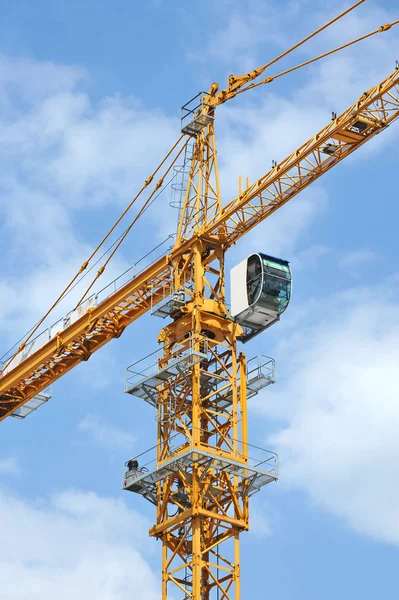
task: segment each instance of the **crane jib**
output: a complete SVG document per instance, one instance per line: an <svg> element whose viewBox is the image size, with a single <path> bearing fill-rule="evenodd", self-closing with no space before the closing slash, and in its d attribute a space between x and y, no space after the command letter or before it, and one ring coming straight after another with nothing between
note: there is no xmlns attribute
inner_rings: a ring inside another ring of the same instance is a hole
<svg viewBox="0 0 399 600"><path fill-rule="evenodd" d="M399 116L399 72L397 69L385 80L364 94L359 101L333 120L322 130L223 208L219 214L213 216L195 236L227 248L315 180L384 129ZM4 419L76 365L88 359L92 353L114 338L119 336L125 328L164 297L165 289L172 285L170 265L188 253L193 240L187 240L175 247L171 254L156 261L130 282L61 332L54 338L0 378L0 420Z"/></svg>
<svg viewBox="0 0 399 600"><path fill-rule="evenodd" d="M251 228L276 210L317 178L370 139L379 133L399 116L399 71L395 70L387 79L364 94L359 101L333 120L317 134L247 189L222 210L222 214L209 225L207 233L225 235L227 245L232 245Z"/></svg>

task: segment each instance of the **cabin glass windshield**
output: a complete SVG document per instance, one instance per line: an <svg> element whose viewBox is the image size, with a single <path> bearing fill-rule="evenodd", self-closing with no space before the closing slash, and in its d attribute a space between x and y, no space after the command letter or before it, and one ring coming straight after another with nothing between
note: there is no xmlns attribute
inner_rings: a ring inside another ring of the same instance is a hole
<svg viewBox="0 0 399 600"><path fill-rule="evenodd" d="M250 306L255 304L269 310L275 311L279 314L283 313L286 309L290 300L291 290L291 274L288 262L261 254L249 256L247 270L247 287L248 303Z"/></svg>

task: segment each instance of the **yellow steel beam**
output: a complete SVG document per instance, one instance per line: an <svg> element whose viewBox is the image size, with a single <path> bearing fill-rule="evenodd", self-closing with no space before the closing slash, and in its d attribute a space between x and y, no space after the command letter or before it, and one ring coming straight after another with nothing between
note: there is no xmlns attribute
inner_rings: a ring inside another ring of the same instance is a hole
<svg viewBox="0 0 399 600"><path fill-rule="evenodd" d="M204 236L220 238L226 248L230 246L251 229L290 200L314 181L353 152L382 131L399 116L399 70L395 70L388 78L362 95L358 101L265 175L245 190L236 198L222 209L221 214L211 222L204 232Z"/></svg>
<svg viewBox="0 0 399 600"><path fill-rule="evenodd" d="M170 256L162 257L106 300L58 334L57 338L50 341L0 378L0 420L5 418L64 374L122 332L124 328L150 309L151 305L160 301L170 278L170 266L180 261L187 270L191 268L192 259L185 261L195 240L200 237L205 245L213 249L222 244L225 249L235 243L238 239L338 163L383 130L399 116L399 71L396 70L385 80L367 92L353 105L268 173L246 189L207 222L202 230L188 240L181 240ZM208 264L219 257L216 251L210 253L204 264ZM362 131L355 127L357 122L364 123Z"/></svg>
<svg viewBox="0 0 399 600"><path fill-rule="evenodd" d="M150 309L152 298L157 302L161 299L165 284L170 278L169 258L164 256L104 301L98 306L93 308L42 347L0 378L0 421L79 363L88 359L90 355L112 339L120 336L124 328Z"/></svg>
<svg viewBox="0 0 399 600"><path fill-rule="evenodd" d="M237 560L239 547L239 533L248 529L248 498L245 493L245 469L248 459L248 448L238 440L246 438L246 402L245 385L238 390L238 377L242 376L243 357L236 352L236 339L241 330L235 323L232 331L225 327L225 308L213 315L213 322L209 325L208 314L203 310L205 288L204 263L207 259L200 241L193 246L194 266L194 301L189 306L189 313L180 317L166 327L160 338L164 340L164 362L171 365L177 356L182 356L189 346L202 354L202 359L186 369L184 378L177 376L172 382L161 384L158 390L158 423L157 468L161 469L168 463L169 469L159 483L157 494L157 523L150 531L150 535L161 538L163 546L163 577L162 600L182 591L185 597L194 600L211 600L218 589L222 597L232 600L239 598L240 578ZM227 383L232 410L221 410L218 403ZM222 459L224 466L241 464L244 468L240 476L234 471L227 472L219 464ZM215 377L213 400L204 386ZM176 434L182 422L186 423L186 433L181 432L176 443ZM185 459L173 468L170 460ZM209 459L216 462L216 466L206 465ZM192 456L187 455L187 448L193 448ZM204 462L199 458L201 453L208 458ZM225 375L221 380L218 376L221 370ZM191 335L186 338L187 326Z"/></svg>

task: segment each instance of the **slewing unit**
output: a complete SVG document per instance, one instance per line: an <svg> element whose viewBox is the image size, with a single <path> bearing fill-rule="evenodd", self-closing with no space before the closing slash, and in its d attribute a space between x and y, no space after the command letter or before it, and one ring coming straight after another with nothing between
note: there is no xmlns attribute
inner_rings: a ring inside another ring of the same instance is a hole
<svg viewBox="0 0 399 600"><path fill-rule="evenodd" d="M254 253L230 270L231 295L231 315L243 328L244 332L239 341L246 342L279 320L281 314L286 310L291 298L291 270L287 261L261 253Z"/></svg>

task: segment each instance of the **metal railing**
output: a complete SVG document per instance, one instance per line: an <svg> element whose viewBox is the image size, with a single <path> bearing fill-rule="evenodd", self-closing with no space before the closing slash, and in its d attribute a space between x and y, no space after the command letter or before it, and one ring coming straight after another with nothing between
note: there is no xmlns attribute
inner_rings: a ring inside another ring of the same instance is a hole
<svg viewBox="0 0 399 600"><path fill-rule="evenodd" d="M164 245L176 236L172 234L162 242L141 258L131 267L99 291L100 292L94 293L66 315L58 320L52 325L43 330L27 343L25 347L13 357L14 352L11 350L3 357L3 361L0 364L0 376L6 374L18 365L30 355L39 349L70 325L87 313L90 308L96 307L136 277L151 264L166 254ZM170 245L167 249L168 251L174 246ZM7 364L10 358L13 359Z"/></svg>
<svg viewBox="0 0 399 600"><path fill-rule="evenodd" d="M265 355L260 355L252 358L247 361L246 369L247 387L255 391L257 387L257 383L268 381L271 383L275 383L275 360L272 358ZM262 385L259 389L264 386Z"/></svg>
<svg viewBox="0 0 399 600"><path fill-rule="evenodd" d="M189 135L195 136L206 126L214 120L214 117L208 113L212 107L210 100L211 98L210 94L206 92L200 92L186 103L181 110L181 131Z"/></svg>
<svg viewBox="0 0 399 600"><path fill-rule="evenodd" d="M166 457L162 460L158 462L158 450L162 447L158 444L128 460L125 464L126 469L129 461L137 461L138 465L138 473L145 473L155 471L170 461L183 454L188 454L191 452L200 452L203 450L216 457L222 456L226 461L226 451L222 452L217 446L207 443L202 443L196 446L187 438L180 433L177 433L169 438L169 449ZM232 460L240 462L245 467L259 471L266 472L277 478L278 476L278 456L276 453L254 445L230 438L230 440L242 449L231 457Z"/></svg>
<svg viewBox="0 0 399 600"><path fill-rule="evenodd" d="M15 410L11 415L11 416L19 419L23 419L36 410L51 399L51 391L50 387L43 390L36 396L32 398L22 406Z"/></svg>
<svg viewBox="0 0 399 600"><path fill-rule="evenodd" d="M164 358L164 348L159 348L145 357L128 366L125 372L125 392L138 384L142 380L155 375L163 369L171 369L175 363L186 363L192 366L190 362L190 357L206 358L207 354L207 345L208 341L206 336L200 336L191 334L187 337L181 337L176 340L171 348L171 352L167 361ZM200 344L200 351L196 350L196 345Z"/></svg>

